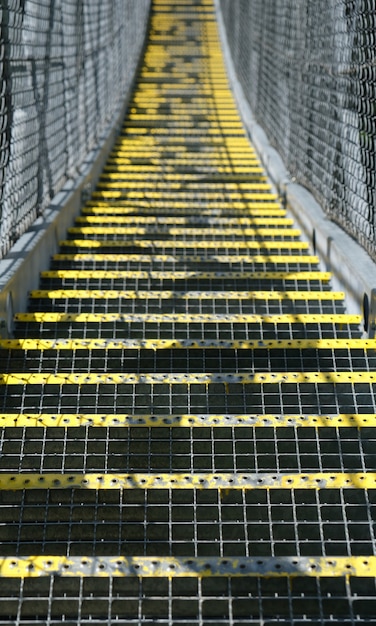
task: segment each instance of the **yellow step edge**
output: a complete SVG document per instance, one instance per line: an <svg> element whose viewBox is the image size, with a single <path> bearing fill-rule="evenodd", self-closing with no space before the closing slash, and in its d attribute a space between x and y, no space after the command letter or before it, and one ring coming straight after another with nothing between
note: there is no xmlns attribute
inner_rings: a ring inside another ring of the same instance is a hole
<svg viewBox="0 0 376 626"><path fill-rule="evenodd" d="M163 153L160 154L154 153L149 156L140 156L139 152L121 152L117 151L108 160L103 172L117 173L115 172L134 173L174 173L178 176L177 168L184 168L188 169L194 167L215 168L217 174L225 173L236 175L258 172L263 173L264 169L260 167L258 159L238 160L223 157L222 159L215 158L211 155L206 155L205 158L189 159L189 157L172 160L164 158L162 164L157 162ZM151 163L146 163L134 164L134 160L149 160ZM206 171L204 168L199 175L204 175Z"/></svg>
<svg viewBox="0 0 376 626"><path fill-rule="evenodd" d="M278 300L319 300L317 301L326 300L344 300L345 296L344 292L322 291L239 291L173 291L169 290L157 291L115 290L100 290L52 289L50 290L34 290L30 292L30 297L35 298L64 299L68 298L79 299L139 299L143 300L156 299L180 299L187 300L191 299L206 300Z"/></svg>
<svg viewBox="0 0 376 626"><path fill-rule="evenodd" d="M205 235L219 236L226 236L230 235L239 236L292 236L297 237L301 235L301 231L293 228L282 228L272 226L268 227L248 228L215 228L211 227L205 228L188 228L179 228L171 227L159 234L167 235L184 236L195 235L205 237ZM80 227L72 227L68 229L68 233L77 235L82 234L97 235L106 234L139 235L154 234L158 235L158 228L152 230L147 228L135 226L136 227L124 227L120 226L116 227L108 226L91 226L89 227L84 226Z"/></svg>
<svg viewBox="0 0 376 626"><path fill-rule="evenodd" d="M205 323L218 324L222 323L233 324L245 323L250 324L332 324L336 325L349 324L360 324L362 320L362 315L344 314L301 314L255 315L195 314L178 313L168 314L136 314L114 313L70 313L48 312L15 313L14 320L22 322L66 322L109 323L119 321L123 322L162 323Z"/></svg>
<svg viewBox="0 0 376 626"><path fill-rule="evenodd" d="M128 373L42 373L0 373L0 385L79 385L137 385L141 384L156 385L164 384L171 385L198 385L223 384L226 390L230 384L244 385L289 384L312 384L316 385L327 384L335 385L340 384L376 384L376 372L365 371L343 372L331 372L265 372L259 373L190 373L186 374L172 373L144 373L140 374Z"/></svg>
<svg viewBox="0 0 376 626"><path fill-rule="evenodd" d="M180 174L179 169L186 169L186 173L203 175L214 170L217 175L223 173L243 175L254 171L258 172L261 165L260 161L257 157L252 155L239 157L229 155L223 151L200 153L189 152L185 148L180 155L173 159L166 157L165 151L163 147L142 150L128 145L124 150L117 148L111 153L103 172L142 172L173 173ZM265 173L263 167L261 173Z"/></svg>
<svg viewBox="0 0 376 626"><path fill-rule="evenodd" d="M75 556L71 557L48 555L37 555L22 557L0 557L0 577L9 578L33 578L47 576L83 578L87 577L114 578L118 577L157 578L164 578L168 579L182 577L200 578L220 577L293 578L309 577L320 578L376 577L376 557L367 555L362 556L308 557L292 556L276 557L170 557L117 556L109 557Z"/></svg>
<svg viewBox="0 0 376 626"><path fill-rule="evenodd" d="M214 123L214 126L221 125L221 123L225 123L229 125L235 124L236 127L240 127L241 123L239 120L239 116L234 112L233 114L220 112L218 115L209 114L205 114L205 119L197 119L197 114L190 114L188 109L186 112L180 114L160 113L149 113L131 112L127 117L127 121L130 125L135 122L166 122L167 124L170 122L179 122L182 126L186 123L198 124L203 123ZM188 78L187 82L192 83L198 80L195 78ZM178 74L174 73L170 75L178 78ZM156 76L154 72L152 76Z"/></svg>
<svg viewBox="0 0 376 626"><path fill-rule="evenodd" d="M265 414L261 415L221 414L171 414L167 415L101 414L45 414L41 413L9 414L0 413L0 428L11 427L21 428L26 427L59 428L82 427L122 427L126 428L137 427L155 428L162 427L192 428L203 427L218 428L231 427L268 427L272 428L285 427L299 428L310 427L318 428L322 427L341 428L376 428L376 414L348 414L326 415L279 415Z"/></svg>
<svg viewBox="0 0 376 626"><path fill-rule="evenodd" d="M294 224L294 220L290 218L278 217L257 217L251 218L241 217L229 218L214 217L205 219L196 218L197 228L201 228L207 224L207 229L212 232L212 228L218 225L229 226L243 225L248 226L256 225L265 226L285 226ZM101 216L80 216L76 218L76 224L131 224L135 222L135 217L99 215ZM136 220L140 224L163 225L173 224L194 226L193 219L182 217L152 217L154 216L147 217L137 216ZM231 228L223 228L225 233L231 232ZM180 231L180 229L174 227L168 231ZM184 232L192 230L188 227ZM240 232L238 228L235 232Z"/></svg>
<svg viewBox="0 0 376 626"><path fill-rule="evenodd" d="M53 260L57 261L61 261L118 262L152 263L157 262L184 263L188 263L215 262L221 264L241 263L250 264L263 264L267 263L280 264L294 264L298 263L303 264L318 264L319 260L317 256L303 255L224 255L213 255L209 257L185 255L186 256L158 255L124 254L115 254L109 253L107 254L57 254L53 256Z"/></svg>
<svg viewBox="0 0 376 626"><path fill-rule="evenodd" d="M210 158L213 156L223 159L256 159L259 161L258 155L254 148L248 143L240 141L240 137L230 142L230 138L223 138L223 142L216 138L212 138L211 142L201 146L205 149L201 151L189 149L192 145L197 143L201 144L202 142L198 137L196 142L191 141L187 138L165 137L162 141L156 137L140 136L129 137L123 134L121 134L116 141L109 156L111 158L118 152L123 153L128 159L129 155L142 153L149 156L149 157L167 153L171 153L170 146L174 147L178 144L179 150L174 151L177 161L187 156L192 158L196 155L199 162L206 156ZM176 163L175 159L169 157L170 163ZM144 99L149 102L151 98ZM123 131L127 130L125 125Z"/></svg>
<svg viewBox="0 0 376 626"><path fill-rule="evenodd" d="M156 127L148 128L140 128L137 126L127 126L127 134L130 135L168 135L177 135L182 132L180 127L172 128L160 128ZM205 135L217 135L222 136L226 134L230 137L236 135L244 135L244 128L239 123L239 128L231 128L231 126L227 132L223 127L213 128L205 128ZM184 128L184 134L194 137L199 136L202 132L202 128ZM180 85L176 85L176 89L180 89ZM168 88L172 88L170 84Z"/></svg>
<svg viewBox="0 0 376 626"><path fill-rule="evenodd" d="M272 190L271 186L264 182L268 179L264 174L263 168L259 167L245 168L244 172L237 172L236 174L229 172L220 172L213 174L205 171L199 174L195 173L193 174L185 172L175 173L161 170L152 172L145 169L144 171L122 170L112 167L102 173L96 189L105 188L110 189L127 188L132 187L141 180L143 188L150 187L154 187L157 181L158 187L165 186L172 189L176 183L173 181L178 181L179 187L183 183L191 188L197 183L204 184L210 188L215 185L220 185L228 189L263 189Z"/></svg>
<svg viewBox="0 0 376 626"><path fill-rule="evenodd" d="M47 489L51 490L62 489L106 490L133 489L218 489L228 490L283 489L376 489L376 472L354 473L323 472L317 473L248 473L244 472L234 473L118 473L32 473L0 473L0 491L13 490Z"/></svg>
<svg viewBox="0 0 376 626"><path fill-rule="evenodd" d="M156 279L177 281L186 279L195 278L201 280L210 279L214 280L219 278L230 279L270 280L319 281L328 282L331 277L331 273L327 272L313 271L255 271L251 272L243 271L223 271L203 272L192 270L179 271L175 270L173 271L111 270L50 270L41 272L42 278L61 279L120 279L124 278L141 279Z"/></svg>
<svg viewBox="0 0 376 626"><path fill-rule="evenodd" d="M206 209L198 209L196 203L189 201L180 201L178 200L165 202L161 201L153 202L152 207L148 201L138 200L135 199L131 202L126 200L113 203L109 201L102 202L88 201L82 209L83 214L89 213L112 214L133 213L139 215L161 215L161 212L167 215L184 216L221 216L220 210L223 209L233 211L240 216L266 216L271 215L282 216L286 216L286 210L281 208L280 202L245 202L237 201L231 202L209 201Z"/></svg>
<svg viewBox="0 0 376 626"><path fill-rule="evenodd" d="M97 192L101 192L110 193L114 190L123 190L139 188L143 190L151 189L166 190L196 190L214 191L218 190L231 191L238 191L243 189L247 192L249 190L264 191L271 191L272 187L269 183L259 182L248 182L243 180L238 182L230 182L223 180L224 175L218 176L218 180L208 180L210 176L204 174L193 177L189 175L188 180L185 175L181 174L177 176L167 174L162 177L158 174L153 177L142 174L138 177L133 174L126 175L122 177L115 174L116 182L111 182L109 174L106 174L101 176L97 184Z"/></svg>
<svg viewBox="0 0 376 626"><path fill-rule="evenodd" d="M155 220L162 222L170 216L174 223L188 223L191 218L198 218L207 217L211 219L247 220L253 217L282 217L286 216L286 210L281 208L278 203L266 203L267 206L254 207L241 203L231 204L230 208L224 204L221 206L205 209L201 211L198 208L188 207L183 203L174 202L167 207L160 207L154 206L149 208L145 206L117 206L94 204L88 203L82 210L83 215L121 215L128 216L129 220L134 222L136 214L138 223L151 223ZM236 214L227 217L217 213L221 209L228 209ZM185 215L181 216L183 207ZM163 213L161 216L161 209L163 209Z"/></svg>
<svg viewBox="0 0 376 626"><path fill-rule="evenodd" d="M184 249L188 248L201 249L223 249L227 248L232 250L241 249L255 249L259 250L266 249L273 249L287 250L298 249L305 250L309 248L309 244L306 242L289 240L285 241L242 241L222 240L184 241L178 240L174 241L153 239L153 241L133 239L129 241L109 240L102 241L91 239L72 239L60 241L60 247L87 248L125 248L129 247L136 248L149 248Z"/></svg>
<svg viewBox="0 0 376 626"><path fill-rule="evenodd" d="M169 199L176 200L176 190L172 191L162 191L144 190L140 184L140 189L126 192L118 191L108 191L104 190L98 191L94 191L92 195L92 199L127 199L127 200L139 198L144 200L147 199L163 199L166 201ZM264 192L260 193L243 191L231 191L228 195L228 200L264 200L262 201L279 200L278 194ZM217 198L222 199L222 193L218 190L207 190L203 184L202 193L208 200ZM197 192L187 190L183 190L179 195L191 199L197 199Z"/></svg>
<svg viewBox="0 0 376 626"><path fill-rule="evenodd" d="M244 166L235 166L229 162L220 164L215 167L215 173L209 170L215 166L211 162L202 165L203 169L199 173L195 172L184 171L176 172L176 167L166 165L142 165L122 164L114 160L103 169L102 179L118 179L125 180L143 176L147 173L148 178L154 180L160 177L167 180L182 180L193 181L205 177L213 179L215 176L219 181L228 182L239 182L244 183L248 176L250 181L257 180L264 182L268 179L264 174L264 169L255 163ZM190 169L189 165L181 163L180 168ZM205 165L208 169L204 169Z"/></svg>
<svg viewBox="0 0 376 626"><path fill-rule="evenodd" d="M179 349L200 350L214 349L219 350L344 350L358 350L367 351L376 350L376 340L370 339L311 339L271 340L222 340L210 339L206 340L176 339L113 339L92 338L88 339L0 339L0 349L5 350L39 351L54 350L66 350L70 351L83 350L114 350L118 349L131 350L175 350Z"/></svg>

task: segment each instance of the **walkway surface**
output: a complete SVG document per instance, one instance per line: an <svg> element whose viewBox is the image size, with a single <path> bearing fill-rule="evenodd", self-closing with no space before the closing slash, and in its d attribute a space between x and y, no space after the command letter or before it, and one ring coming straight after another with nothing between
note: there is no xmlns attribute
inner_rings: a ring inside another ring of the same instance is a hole
<svg viewBox="0 0 376 626"><path fill-rule="evenodd" d="M212 3L208 0L154 0L148 47L127 118L97 188L41 278L40 289L31 293L28 313L17 313L15 339L1 341L0 420L2 427L0 466L0 623L21 625L180 624L187 626L258 624L372 624L376 615L374 523L376 495L375 394L376 341L361 339L360 317L345 314L342 293L331 291L329 274L323 271L282 207L245 135L227 81Z"/></svg>

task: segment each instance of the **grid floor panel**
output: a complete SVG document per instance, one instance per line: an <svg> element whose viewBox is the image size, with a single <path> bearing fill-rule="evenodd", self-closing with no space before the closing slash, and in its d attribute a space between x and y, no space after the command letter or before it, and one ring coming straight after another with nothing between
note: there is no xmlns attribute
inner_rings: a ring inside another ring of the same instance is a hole
<svg viewBox="0 0 376 626"><path fill-rule="evenodd" d="M20 580L4 579L0 595L4 607L0 614L0 624L7 624L11 621L21 620L23 626L41 626L47 622L54 626L63 623L70 626L84 625L101 626L112 622L124 626L157 622L164 625L179 624L186 626L211 626L215 624L252 625L259 626L261 618L263 626L305 626L310 623L325 626L349 624L359 626L373 623L375 608L375 582L371 579L350 578L346 581L335 578L310 579L299 577L289 580L245 579L194 579L190 578L157 580L143 579L118 579L108 580L89 577L85 579Z"/></svg>
<svg viewBox="0 0 376 626"><path fill-rule="evenodd" d="M172 292L171 298L150 298L143 300L139 298L127 298L126 296L116 299L87 298L81 299L73 296L68 298L59 297L48 299L35 297L30 300L29 311L51 311L69 313L133 313L150 314L163 312L168 313L175 313L179 312L186 313L195 312L199 314L228 314L232 313L236 315L251 314L267 315L292 314L344 314L343 302L328 298L321 300L301 300L277 299L273 300L233 299L225 299L207 298L203 299L191 297L187 299L179 297Z"/></svg>
<svg viewBox="0 0 376 626"><path fill-rule="evenodd" d="M93 412L121 413L132 412L139 415L151 412L170 414L183 413L239 413L264 414L303 414L376 413L376 384L364 383L302 383L267 383L263 385L257 383L248 385L233 383L189 384L170 384L166 382L152 385L147 383L111 384L48 384L10 385L0 386L0 410L7 412L76 412L80 413Z"/></svg>
<svg viewBox="0 0 376 626"><path fill-rule="evenodd" d="M229 372L265 372L276 371L280 372L311 371L373 371L376 367L376 352L372 350L366 352L360 349L325 349L306 348L302 350L293 348L289 349L258 348L252 349L233 349L222 346L218 343L218 348L192 349L176 348L152 349L113 348L100 349L54 350L10 350L0 349L0 357L3 373L20 372L84 372L88 369L92 372L122 372L137 373L154 372L177 373L182 372L193 373L203 371L220 373Z"/></svg>
<svg viewBox="0 0 376 626"><path fill-rule="evenodd" d="M31 554L80 556L84 553L89 557L120 555L126 556L179 557L257 557L324 556L331 557L375 554L374 533L371 517L375 515L376 493L373 489L359 495L357 490L316 490L226 491L161 490L157 492L136 489L131 491L50 491L10 492L3 494L0 500L1 523L0 528L1 556L27 556Z"/></svg>
<svg viewBox="0 0 376 626"><path fill-rule="evenodd" d="M145 472L150 473L251 472L260 473L276 472L287 473L322 472L365 472L374 470L376 458L376 434L372 427L357 428L311 427L280 427L276 435L273 427L207 427L187 428L182 426L147 428L134 426L131 430L116 427L104 428L28 428L24 430L16 428L6 428L0 444L0 472L32 472L40 473L63 472L74 473L99 472L110 473Z"/></svg>
<svg viewBox="0 0 376 626"><path fill-rule="evenodd" d="M277 324L271 323L226 323L215 321L211 323L197 322L178 322L173 323L165 322L144 323L140 321L135 323L125 322L121 319L109 322L105 321L98 323L88 321L84 324L80 322L29 322L23 323L17 322L15 329L15 336L19 338L39 337L44 338L112 338L116 337L126 339L130 338L149 339L186 339L199 340L203 339L232 340L242 340L295 339L340 338L359 337L359 328L358 324L328 322L324 324L312 323Z"/></svg>

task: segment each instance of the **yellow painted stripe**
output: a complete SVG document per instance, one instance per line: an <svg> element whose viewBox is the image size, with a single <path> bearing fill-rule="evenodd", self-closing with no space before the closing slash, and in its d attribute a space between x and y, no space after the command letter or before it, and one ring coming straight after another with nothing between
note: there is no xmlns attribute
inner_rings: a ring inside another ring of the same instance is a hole
<svg viewBox="0 0 376 626"><path fill-rule="evenodd" d="M144 190L140 188L140 190L136 190L124 192L120 191L94 191L91 198L100 200L107 199L135 199L139 198L143 200L150 199L176 200L176 193L181 190L162 191ZM278 200L279 198L277 194L265 192L261 193L242 191L232 191L228 193L228 199L237 200L254 200L265 201ZM222 195L221 190L208 190L203 183L201 192L205 199L215 199ZM197 191L186 191L183 189L180 195L185 198L194 200L197 199Z"/></svg>
<svg viewBox="0 0 376 626"><path fill-rule="evenodd" d="M128 125L125 132L129 136L147 134L158 136L171 135L179 136L183 129L183 131L185 136L197 137L201 134L203 129L199 128L175 127L151 127L149 128ZM204 129L206 136L221 136L226 135L226 129L219 125L216 127L212 126ZM237 135L242 136L244 135L244 130L240 123L238 128L234 128L230 126L227 133L229 137ZM168 90L175 89L181 89L181 84L172 85L171 82L168 86Z"/></svg>
<svg viewBox="0 0 376 626"><path fill-rule="evenodd" d="M376 556L328 557L235 557L151 557L133 556L98 557L82 556L70 557L50 555L24 557L4 557L0 559L0 576L7 578L31 578L47 576L70 577L97 577L106 578L110 577L165 578L189 577L194 578L225 577L261 577L268 578L323 577L328 578L347 577L376 578Z"/></svg>
<svg viewBox="0 0 376 626"><path fill-rule="evenodd" d="M155 151L160 150L165 151L167 147L179 146L179 153L189 153L190 145L205 144L205 149L209 145L212 152L218 151L224 154L228 153L232 156L239 155L242 157L249 155L254 155L254 151L249 144L248 139L239 136L233 137L224 135L223 137L213 136L209 143L206 136L199 135L192 137L181 135L167 135L162 138L156 137L149 135L138 135L134 136L121 134L113 149L115 150L123 148L126 152L129 146L151 154ZM152 96L156 106L159 102L165 104L168 100L154 92ZM212 102L213 106L217 107L220 101L222 106L232 104L224 99L218 99ZM150 96L144 92L143 96L145 100L149 100ZM204 95L198 102L205 102L206 99ZM124 127L125 134L128 127Z"/></svg>
<svg viewBox="0 0 376 626"><path fill-rule="evenodd" d="M231 340L205 339L201 340L185 339L112 339L90 338L91 339L0 339L0 349L13 350L36 350L40 351L51 350L95 350L134 349L138 350L145 349L149 350L184 349L203 349L263 350L309 350L361 350L365 351L376 350L376 339L310 339Z"/></svg>
<svg viewBox="0 0 376 626"><path fill-rule="evenodd" d="M0 559L0 576L8 578L31 578L47 576L72 577L97 577L106 578L110 577L165 578L189 577L194 578L225 577L262 577L267 578L324 577L328 578L347 577L376 577L376 556L328 557L235 557L144 557L140 556L130 557L119 556L111 557L98 557L82 556L70 557L50 555L23 557L4 557Z"/></svg>
<svg viewBox="0 0 376 626"><path fill-rule="evenodd" d="M0 374L0 385L101 385L126 384L130 385L147 384L153 385L166 384L170 385L179 384L187 385L196 384L208 385L215 383L223 383L227 389L228 384L258 385L269 384L330 384L334 385L341 384L361 384L365 383L372 384L376 383L376 372L363 371L345 372L319 372L299 372L213 373L190 373L186 374L174 373L144 373L140 374L130 373L79 373L18 373Z"/></svg>
<svg viewBox="0 0 376 626"><path fill-rule="evenodd" d="M227 182L220 179L217 181L209 180L208 176L197 177L194 181L187 179L184 175L180 175L176 183L169 174L163 175L163 179L156 174L154 178L149 175L145 181L145 175L139 177L129 174L123 181L118 174L116 182L100 179L97 184L97 190L105 193L114 190L124 190L138 188L146 189L148 188L161 190L166 189L167 191L174 190L185 190L198 189L208 191L222 190L225 191L253 190L258 191L271 191L272 187L269 183L257 182ZM110 177L107 173L106 178Z"/></svg>
<svg viewBox="0 0 376 626"><path fill-rule="evenodd" d="M142 300L157 299L212 300L285 300L315 300L322 301L343 300L345 296L344 292L322 291L207 291L172 291L168 290L162 291L108 290L90 290L62 289L54 290L35 290L30 292L30 298L67 299L67 298L78 299L140 299Z"/></svg>
<svg viewBox="0 0 376 626"><path fill-rule="evenodd" d="M151 161L156 168L171 167L174 172L173 166L182 164L192 168L192 173L197 174L197 163L212 167L211 173L215 168L234 164L242 167L251 166L261 166L261 161L255 151L250 148L243 151L226 151L225 146L217 142L209 142L204 152L197 152L187 143L182 143L180 148L174 156L165 153L164 141L160 142L155 137L151 143L139 141L134 137L128 137L123 134L120 140L116 142L107 162L110 165L119 161L121 165L137 165L128 159L142 153L149 159L155 159L156 155L163 155L163 162ZM216 108L216 102L211 102L208 107L204 100L191 104L189 110L177 100L174 104L178 112L183 116L187 114L195 116L202 105L202 115L209 115ZM233 108L230 103L223 102L221 106L228 116L233 114ZM144 107L145 96L135 101L135 107ZM126 132L126 126L122 128ZM165 103L161 102L162 108Z"/></svg>
<svg viewBox="0 0 376 626"><path fill-rule="evenodd" d="M118 321L123 322L164 323L218 323L280 324L333 324L337 325L346 324L360 324L363 316L350 314L282 314L274 315L240 314L233 315L219 314L189 314L183 313L143 314L109 313L72 313L50 312L28 312L15 314L15 321L32 322L82 322L109 323Z"/></svg>
<svg viewBox="0 0 376 626"><path fill-rule="evenodd" d="M175 173L177 167L189 169L197 167L198 164L202 165L202 176L207 171L210 175L212 172L212 168L216 168L216 174L230 174L235 175L253 173L261 173L265 171L260 165L259 159L255 157L246 159L232 158L231 155L214 157L212 153L201 158L197 154L197 159L187 156L182 158L170 159L163 158L163 164L157 159L163 155L162 151L149 153L143 157L144 161L148 160L148 163L145 162L135 163L134 160L140 152L135 150L125 151L118 150L107 160L107 164L104 168L103 171L114 175L119 172L127 174L141 173L154 174ZM175 176L178 177L180 174L176 172ZM185 174L189 172L181 172Z"/></svg>
<svg viewBox="0 0 376 626"><path fill-rule="evenodd" d="M137 216L137 222L144 224L160 225L165 224L188 224L192 226L196 223L198 228L204 225L216 226L221 224L226 225L292 225L294 220L287 218L272 217L250 218L239 217L233 218L222 218L214 217L202 218L198 217L193 222L192 218L180 217L149 216L147 217ZM131 224L135 222L135 217L97 215L99 216L86 216L77 218L75 223L84 224Z"/></svg>
<svg viewBox="0 0 376 626"><path fill-rule="evenodd" d="M49 270L41 272L42 278L94 279L119 279L123 278L146 279L179 280L192 278L201 279L215 279L219 278L232 279L254 279L267 280L275 279L279 280L314 281L329 281L332 275L328 272L312 271L260 271L248 272L220 271L204 272L192 270L180 271L153 271L131 270Z"/></svg>
<svg viewBox="0 0 376 626"><path fill-rule="evenodd" d="M248 203L243 203L239 202L233 203L210 203L207 209L201 209L192 203L186 203L177 201L169 203L154 203L152 207L148 207L146 203L138 203L135 201L130 205L124 202L117 205L111 205L111 203L95 203L88 202L82 210L82 214L115 215L131 215L130 219L134 219L134 214L137 214L137 220L142 223L149 218L149 213L153 220L157 216L164 218L164 216L170 215L174 216L174 224L179 219L183 211L185 215L202 217L203 216L215 216L217 212L223 209L238 214L233 219L242 219L237 216L244 214L248 216L286 216L286 211L280 208L279 203L257 203L258 206ZM181 219L187 220L187 216Z"/></svg>
<svg viewBox="0 0 376 626"><path fill-rule="evenodd" d="M183 263L208 263L212 262L228 264L235 263L241 263L252 264L261 263L286 264L290 263L311 264L318 264L319 260L317 256L303 255L276 255L272 254L268 255L226 255L194 256L186 255L182 256L166 255L116 254L110 253L100 254L87 254L80 253L76 254L57 254L52 257L56 261L85 261L96 262L100 261L117 262L130 262L149 263L160 262Z"/></svg>
<svg viewBox="0 0 376 626"><path fill-rule="evenodd" d="M288 414L280 415L264 414L260 415L244 414L186 414L166 415L100 414L45 414L33 413L19 414L5 413L0 415L0 427L41 427L45 428L60 427L64 428L85 426L94 427L146 427L150 428L159 427L181 427L186 428L209 427L269 427L273 428L284 427L316 427L349 428L376 427L376 414L299 415L292 415Z"/></svg>
<svg viewBox="0 0 376 626"><path fill-rule="evenodd" d="M174 173L162 168L158 171L149 170L144 172L135 168L136 172L129 169L122 171L117 168L108 169L102 175L97 185L97 189L120 189L132 187L141 180L146 187L154 187L157 181L157 188L171 188L171 182L178 181L179 188L183 187L180 182L184 181L185 185L196 187L196 183L204 184L209 186L218 185L226 189L239 189L272 190L270 183L266 183L267 177L263 175L264 169L261 167L250 166L245 172L229 173L223 172L219 172L215 174L202 172L200 175L184 172Z"/></svg>
<svg viewBox="0 0 376 626"><path fill-rule="evenodd" d="M194 113L189 114L190 110L187 108L185 114L179 113L172 114L168 112L162 113L140 113L137 109L130 112L127 117L127 121L144 121L148 122L153 121L177 121L181 122L188 121L196 122ZM205 114L205 122L217 122L219 118L223 121L229 121L239 123L239 117L235 110L233 113L220 112L220 117L209 113ZM174 71L170 72L165 71L163 72L142 72L140 77L141 79L149 77L155 78L162 77L170 78L172 75L176 78L180 76L185 77L187 73ZM196 80L195 79L189 78L190 83Z"/></svg>
<svg viewBox="0 0 376 626"><path fill-rule="evenodd" d="M290 228L281 228L270 226L272 227L248 228L215 228L211 227L205 228L178 228L172 227L160 232L161 235L190 236L195 236L204 237L208 235L221 236L235 235L240 236L282 236L295 237L301 234L301 230ZM158 229L149 229L137 226L131 227L94 226L90 227L83 226L79 227L72 227L67 230L72 234L104 235L108 234L133 235L158 234Z"/></svg>
<svg viewBox="0 0 376 626"><path fill-rule="evenodd" d="M214 489L235 490L242 489L246 490L263 489L376 489L376 473L345 473L332 472L288 474L270 473L243 473L128 473L124 474L100 473L4 473L0 473L0 490L47 489L51 490L72 488L89 490L150 489Z"/></svg>
<svg viewBox="0 0 376 626"><path fill-rule="evenodd" d="M184 249L188 248L203 249L221 249L230 248L231 250L242 249L255 249L259 250L266 249L290 249L308 249L310 245L306 242L289 240L287 241L247 241L215 240L211 241L205 240L179 241L181 240L172 241L167 239L163 240L154 239L152 240L142 240L134 239L127 241L112 240L102 241L91 239L73 239L60 241L60 246L65 247L94 248L109 247L114 248L118 247L161 248L169 248ZM292 231L288 231L290 235Z"/></svg>

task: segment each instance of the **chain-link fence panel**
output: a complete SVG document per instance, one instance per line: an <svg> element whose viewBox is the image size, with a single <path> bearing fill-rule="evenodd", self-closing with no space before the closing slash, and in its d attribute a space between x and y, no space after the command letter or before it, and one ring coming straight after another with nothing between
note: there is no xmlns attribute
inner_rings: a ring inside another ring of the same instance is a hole
<svg viewBox="0 0 376 626"><path fill-rule="evenodd" d="M0 252L3 256L13 243L42 212L66 180L76 176L88 152L96 146L108 125L114 120L127 95L140 53L148 20L150 0L2 0L0 5Z"/></svg>
<svg viewBox="0 0 376 626"><path fill-rule="evenodd" d="M376 137L376 14L374 0L240 0L219 0L229 44L238 76L256 119L265 130L273 146L278 150L296 181L309 188L330 218L356 238L376 261L376 178L375 159Z"/></svg>

